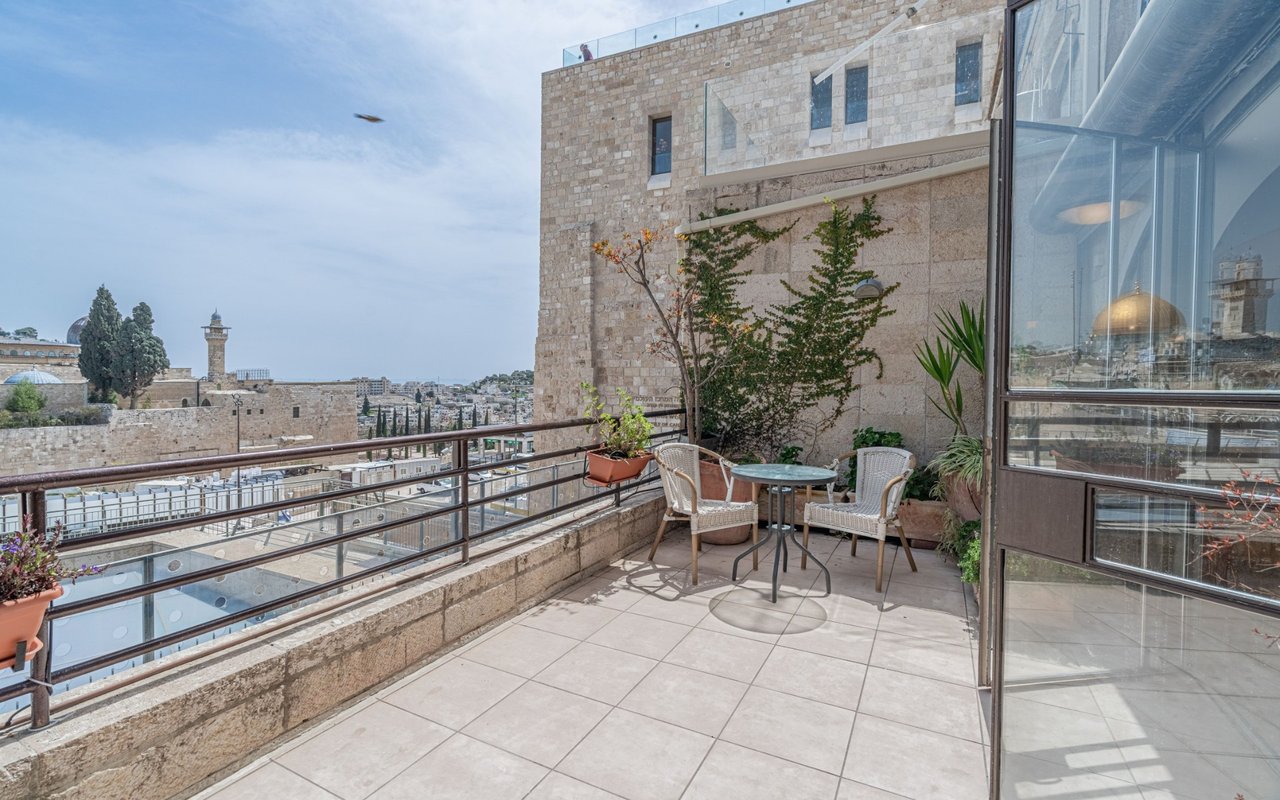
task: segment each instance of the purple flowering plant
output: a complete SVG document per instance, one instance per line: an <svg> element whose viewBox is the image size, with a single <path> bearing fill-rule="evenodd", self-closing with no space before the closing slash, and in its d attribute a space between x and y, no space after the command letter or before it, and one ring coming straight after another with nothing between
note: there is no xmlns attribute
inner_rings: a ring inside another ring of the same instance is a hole
<svg viewBox="0 0 1280 800"><path fill-rule="evenodd" d="M46 535L38 534L27 515L18 531L0 539L0 602L11 601L34 595L54 588L60 580L69 579L73 582L80 577L100 573L104 567L83 565L76 567L64 566L57 555L62 533L62 524L58 524Z"/></svg>

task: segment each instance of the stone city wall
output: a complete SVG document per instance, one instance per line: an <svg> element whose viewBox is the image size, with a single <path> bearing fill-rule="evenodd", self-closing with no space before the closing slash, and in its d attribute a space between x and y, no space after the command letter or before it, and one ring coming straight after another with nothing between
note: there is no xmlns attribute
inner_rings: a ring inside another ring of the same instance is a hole
<svg viewBox="0 0 1280 800"><path fill-rule="evenodd" d="M35 386L46 399L45 413L52 413L63 410L82 407L87 404L87 382L78 383L42 384ZM0 408L4 407L16 387L12 384L0 384Z"/></svg>
<svg viewBox="0 0 1280 800"><path fill-rule="evenodd" d="M874 152L849 160L857 165L806 174L803 160L785 167L795 173L774 178L745 174L739 182L715 186L703 179L704 82L777 64L791 65L800 57L844 51L890 22L901 6L888 0L855 4L820 0L800 7L548 73L543 76L543 145L539 327L535 374L535 423L575 416L581 408L578 383L589 380L606 392L622 386L652 409L679 403L674 368L647 351L656 333L645 298L617 269L591 254L591 242L644 228L667 229L717 207L754 208L987 154L984 147L878 160ZM847 450L852 429L866 425L903 431L907 446L926 459L949 439L953 429L925 398L934 389L911 354L917 343L933 335L932 314L985 295L988 171L980 169L879 193L878 209L894 232L868 244L861 258L885 281L903 284L887 303L898 313L883 320L870 338L885 360L885 376L877 381L866 368L849 412L805 459L813 464ZM758 307L784 299L779 278L802 283L815 259L807 236L826 211L819 205L762 222L773 226L800 219L794 231L755 254L745 293ZM671 187L649 174L650 119L670 114L673 118ZM911 24L936 24L989 11L993 3L969 0L928 6ZM779 103L798 94L807 101L807 85L789 68L779 71L788 84L777 88ZM654 263L673 264L677 257L675 241L667 239L654 252ZM954 81L954 44L950 56L930 66ZM565 435L540 435L539 450L565 445ZM971 389L969 409L980 420L977 383ZM874 101L869 129L895 121L876 119ZM920 54L902 50L903 62L921 59ZM832 97L838 119L843 96ZM984 40L984 55L997 51Z"/></svg>

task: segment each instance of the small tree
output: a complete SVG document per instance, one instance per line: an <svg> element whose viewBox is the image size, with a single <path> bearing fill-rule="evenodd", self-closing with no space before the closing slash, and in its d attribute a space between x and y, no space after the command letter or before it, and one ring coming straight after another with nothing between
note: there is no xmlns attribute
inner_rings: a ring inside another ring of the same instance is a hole
<svg viewBox="0 0 1280 800"><path fill-rule="evenodd" d="M122 320L114 300L105 286L100 286L93 301L85 324L80 334L81 348L78 360L79 370L92 387L94 398L103 402L109 401L115 385L112 367L115 344L120 332Z"/></svg>
<svg viewBox="0 0 1280 800"><path fill-rule="evenodd" d="M38 333L36 328L30 326L18 328L12 334L17 338L34 339L38 338Z"/></svg>
<svg viewBox="0 0 1280 800"><path fill-rule="evenodd" d="M420 388L415 391L415 402L419 404L423 403L423 395Z"/></svg>
<svg viewBox="0 0 1280 800"><path fill-rule="evenodd" d="M33 414L42 410L46 404L46 398L30 381L24 379L15 386L5 405L6 410L13 413Z"/></svg>
<svg viewBox="0 0 1280 800"><path fill-rule="evenodd" d="M129 399L130 409L136 408L137 397L153 382L156 375L169 367L169 362L162 339L154 334L154 320L149 306L143 301L133 308L133 315L124 320L112 351L113 360L111 370L116 388Z"/></svg>
<svg viewBox="0 0 1280 800"><path fill-rule="evenodd" d="M367 395L366 395L363 400L360 413L361 415L366 416L370 415L372 412L371 404L369 399Z"/></svg>

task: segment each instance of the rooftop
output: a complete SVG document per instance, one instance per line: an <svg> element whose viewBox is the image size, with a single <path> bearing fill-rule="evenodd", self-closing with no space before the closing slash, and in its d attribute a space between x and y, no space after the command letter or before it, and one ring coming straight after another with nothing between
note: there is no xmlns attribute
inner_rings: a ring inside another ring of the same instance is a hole
<svg viewBox="0 0 1280 800"><path fill-rule="evenodd" d="M700 585L689 585L690 540L677 534L660 547L654 564L644 561L645 549L464 645L305 732L198 796L204 800L234 800L266 796L368 798L443 796L486 798L898 797L986 798L987 788L983 696L974 684L973 604L955 569L931 553L917 553L919 573L895 556L883 594L874 593L874 557L869 546L853 559L846 540L816 535L815 550L833 570L833 592L827 596L816 569L791 562L776 606L768 598L770 559L736 585L730 581L732 562L742 546L708 547L699 558Z"/></svg>

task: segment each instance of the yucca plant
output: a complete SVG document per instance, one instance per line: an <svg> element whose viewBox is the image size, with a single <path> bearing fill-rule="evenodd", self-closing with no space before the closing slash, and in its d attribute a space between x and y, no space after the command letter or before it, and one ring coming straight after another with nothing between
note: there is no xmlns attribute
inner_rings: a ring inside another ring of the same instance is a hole
<svg viewBox="0 0 1280 800"><path fill-rule="evenodd" d="M964 302L960 303L958 316L949 311L938 312L934 317L940 334L931 345L927 340L916 346L916 357L922 368L939 387L941 402L931 397L929 401L954 424L956 435L967 435L967 427L964 421L964 399L961 383L957 376L961 362L967 364L977 372L980 379L984 376L985 366L986 317L984 299L976 309Z"/></svg>

